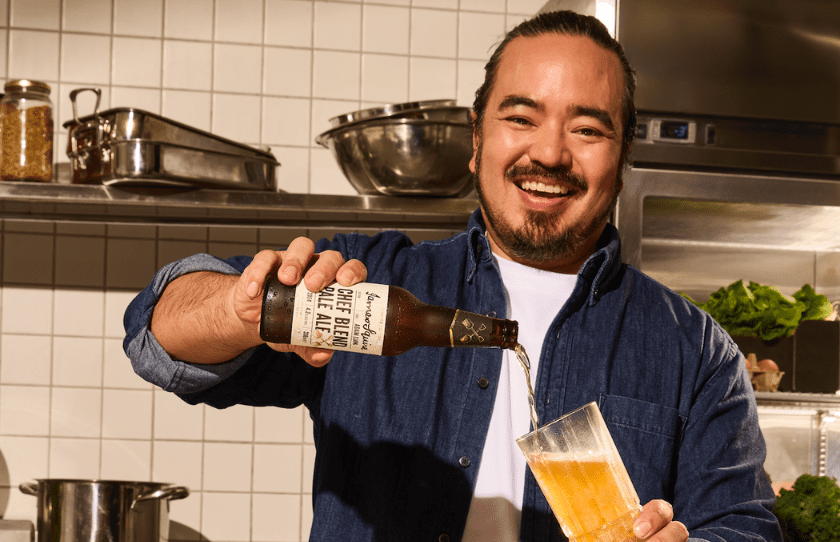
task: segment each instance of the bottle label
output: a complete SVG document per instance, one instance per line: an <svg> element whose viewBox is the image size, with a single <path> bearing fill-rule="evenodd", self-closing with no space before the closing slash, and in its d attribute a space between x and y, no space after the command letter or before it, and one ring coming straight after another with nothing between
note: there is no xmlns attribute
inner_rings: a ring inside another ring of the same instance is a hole
<svg viewBox="0 0 840 542"><path fill-rule="evenodd" d="M389 285L362 283L347 287L335 283L318 292L310 292L301 280L296 289L291 339L290 344L353 352L380 355L382 350L387 312Z"/></svg>

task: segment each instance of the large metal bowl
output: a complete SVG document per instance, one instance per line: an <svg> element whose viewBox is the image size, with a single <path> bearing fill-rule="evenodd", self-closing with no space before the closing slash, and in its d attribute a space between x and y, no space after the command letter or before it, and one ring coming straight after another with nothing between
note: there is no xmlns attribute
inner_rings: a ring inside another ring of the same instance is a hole
<svg viewBox="0 0 840 542"><path fill-rule="evenodd" d="M365 195L462 197L472 190L469 162L472 154L471 128L468 115L463 115L464 120L433 120L425 118L389 118L358 122L328 130L316 138L317 143L331 150L344 174L359 193Z"/></svg>

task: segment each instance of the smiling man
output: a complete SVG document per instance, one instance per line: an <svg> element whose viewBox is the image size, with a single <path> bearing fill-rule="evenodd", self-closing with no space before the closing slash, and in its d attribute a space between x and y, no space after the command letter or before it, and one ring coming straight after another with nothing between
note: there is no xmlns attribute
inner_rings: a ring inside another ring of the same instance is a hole
<svg viewBox="0 0 840 542"><path fill-rule="evenodd" d="M525 378L510 350L417 348L392 358L265 343L259 337L262 286L267 275L317 291L335 281L347 286L364 280L405 287L424 302L519 320L519 341L529 353L539 420L550 421L591 401L597 402L644 507L632 528L634 537L658 542L711 541L781 541L781 533L772 511L774 495L762 467L766 451L757 421L755 400L738 347L713 319L680 296L621 261L620 240L608 218L615 205L634 132L633 74L620 46L598 20L566 11L537 16L512 30L487 62L485 84L475 93L472 168L481 203L464 232L443 241L414 244L401 232L338 235L331 240L297 239L285 249L223 260L200 254L163 267L127 309L125 349L139 375L188 401L222 408L236 404L309 408L316 444L311 541L564 541L564 536L514 440L531 430Z"/></svg>

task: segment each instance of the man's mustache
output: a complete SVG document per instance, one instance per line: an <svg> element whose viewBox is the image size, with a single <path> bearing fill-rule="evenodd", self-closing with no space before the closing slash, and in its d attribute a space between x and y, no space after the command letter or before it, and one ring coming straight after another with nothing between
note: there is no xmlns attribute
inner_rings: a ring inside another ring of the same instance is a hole
<svg viewBox="0 0 840 542"><path fill-rule="evenodd" d="M532 163L526 166L522 166L514 165L507 169L505 173L506 178L513 179L522 176L536 177L568 184L582 191L588 190L588 184L585 179L571 172L569 168L563 167L548 168L538 163Z"/></svg>

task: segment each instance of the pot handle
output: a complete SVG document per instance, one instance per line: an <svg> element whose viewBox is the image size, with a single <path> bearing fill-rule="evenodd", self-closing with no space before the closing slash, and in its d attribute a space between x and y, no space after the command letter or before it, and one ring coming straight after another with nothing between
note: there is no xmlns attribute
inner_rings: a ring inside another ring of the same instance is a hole
<svg viewBox="0 0 840 542"><path fill-rule="evenodd" d="M37 482L24 482L19 485L19 488L22 493L33 496L38 496L38 486Z"/></svg>
<svg viewBox="0 0 840 542"><path fill-rule="evenodd" d="M141 501L161 499L172 500L176 500L186 498L189 494L189 490L187 487L179 486L168 486L149 493L138 495L133 501L130 508L134 509L136 504Z"/></svg>

